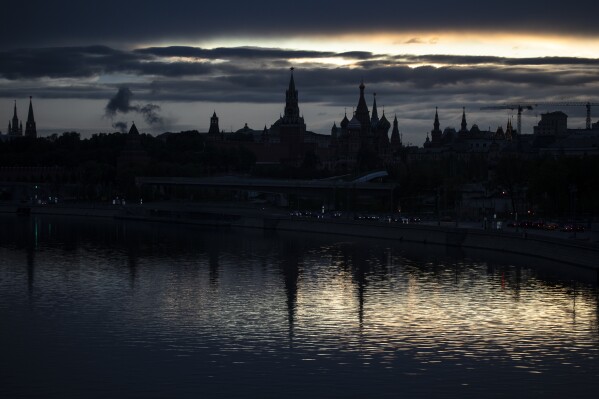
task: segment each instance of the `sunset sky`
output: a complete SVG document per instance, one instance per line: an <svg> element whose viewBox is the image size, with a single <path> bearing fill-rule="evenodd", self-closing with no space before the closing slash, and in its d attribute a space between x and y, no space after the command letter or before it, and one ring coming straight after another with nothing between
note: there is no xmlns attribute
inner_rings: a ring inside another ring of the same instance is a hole
<svg viewBox="0 0 599 399"><path fill-rule="evenodd" d="M466 107L469 127L475 123L482 129L503 127L514 111L480 111L480 107L504 102L579 101L599 101L599 4L591 1L576 2L570 9L565 2L533 0L526 2L434 1L411 3L396 1L311 1L210 2L186 1L155 2L109 1L41 1L11 2L2 6L5 17L0 27L0 132L5 133L16 98L20 118L25 120L29 95L33 96L37 127L41 135L75 130L87 135L96 132L109 132L134 120L142 132L155 133L193 129L207 131L213 110L220 116L220 129L237 130L246 123L257 130L272 124L282 114L290 66L295 67L295 79L299 92L300 106L309 130L328 134L334 121L339 123L346 109L349 116L357 103L359 82L364 79L369 106L376 91L380 114L383 106L389 119L397 115L404 140L420 146L431 129L436 105L443 126L459 127L462 106ZM558 109L543 105L523 115L523 133L531 133L541 113ZM569 116L569 127L584 127L585 109L577 107L562 108ZM593 123L599 119L599 109L593 109ZM131 96L115 98L120 89Z"/></svg>

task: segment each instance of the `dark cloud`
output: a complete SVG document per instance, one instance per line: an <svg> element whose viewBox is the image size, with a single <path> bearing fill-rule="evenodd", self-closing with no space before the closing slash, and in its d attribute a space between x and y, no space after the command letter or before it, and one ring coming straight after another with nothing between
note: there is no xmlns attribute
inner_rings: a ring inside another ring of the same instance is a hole
<svg viewBox="0 0 599 399"><path fill-rule="evenodd" d="M130 52L120 51L104 46L86 46L84 47L59 47L19 49L0 52L1 63L0 68L0 76L10 80L37 77L59 78L64 77L88 77L97 75L110 70L115 71L125 71L133 68L134 62L141 62L142 56Z"/></svg>
<svg viewBox="0 0 599 399"><path fill-rule="evenodd" d="M325 124L336 115L331 110L350 110L357 102L360 81L364 78L368 102L372 103L372 93L377 91L379 107L386 106L386 113L397 112L407 126L430 126L431 111L437 106L444 110L442 124L454 125L453 118L459 118L462 105L473 111L487 105L512 101L544 101L569 99L583 101L596 98L599 88L598 59L566 57L513 58L489 56L423 55L390 55L367 52L347 52L343 53L238 47L211 49L192 47L153 47L124 51L105 46L85 46L11 50L0 53L0 70L2 97L19 98L32 95L36 98L79 99L102 99L106 116L113 120L115 128L122 129L121 116L133 113L141 116L158 131L164 123L159 104L166 102L205 102L218 109L226 104L273 104L275 117L281 111L289 78L289 58L304 58L303 62L298 62L294 74L302 110L322 106L329 116L313 114L309 125L329 129ZM488 112L475 118L482 125L494 125L506 118L499 112ZM320 62L320 58L339 57L353 61L351 66L334 66ZM195 58L194 63L183 58ZM571 110L574 115L581 110Z"/></svg>
<svg viewBox="0 0 599 399"><path fill-rule="evenodd" d="M269 36L302 36L324 34L339 34L367 32L441 32L445 31L520 32L533 32L595 36L599 33L596 17L599 13L599 3L590 0L578 2L575 6L555 0L531 0L512 4L503 2L482 2L475 0L412 2L400 2L396 0L380 0L374 3L366 3L360 0L329 1L307 0L287 7L277 0L265 0L254 2L234 0L223 2L201 2L190 0L175 0L164 2L105 0L101 2L73 0L30 0L26 2L10 1L3 5L3 15L8 16L0 26L0 48L12 48L20 46L78 44L94 42L131 44L173 40L195 41L208 38Z"/></svg>
<svg viewBox="0 0 599 399"><path fill-rule="evenodd" d="M488 56L432 55L400 55L394 56L355 51L341 53L236 47L232 48L205 49L194 47L153 47L127 51L117 50L103 46L22 49L0 52L0 76L8 80L16 80L46 78L85 78L111 74L127 74L142 77L203 77L224 76L234 84L236 80L246 86L257 86L272 83L273 76L277 78L291 65L288 60L292 58L307 58L314 59L336 57L355 60L357 69L324 67L317 60L314 64L303 63L298 65L300 69L312 71L321 76L327 75L328 82L334 84L342 83L345 75L357 80L356 75L373 75L372 71L381 72L382 76L373 76L374 80L388 79L388 74L395 74L398 79L407 79L405 75L427 77L426 72L439 71L436 80L447 79L450 75L459 80L462 73L451 65L471 66L476 68L460 70L471 72L470 79L485 78L494 78L491 73L516 76L516 67L578 66L583 67L597 67L599 59L568 57L513 58ZM454 69L419 69L417 74L411 73L408 66L412 64L440 64ZM539 71L542 81L548 82L547 67L520 71L529 78ZM189 62L169 57L195 57L203 62ZM428 79L420 82L436 84Z"/></svg>
<svg viewBox="0 0 599 399"><path fill-rule="evenodd" d="M130 112L135 112L141 114L149 125L162 124L163 120L158 113L160 110L160 106L153 104L140 105L131 103L131 99L133 95L132 91L127 87L120 87L115 96L111 98L105 108L106 117L113 118L119 113L126 114ZM116 127L114 123L112 127Z"/></svg>
<svg viewBox="0 0 599 399"><path fill-rule="evenodd" d="M357 60L364 59L368 59L373 57L373 53L364 51L347 51L349 52L345 52L334 54L333 55L335 56L344 58L349 59L359 59Z"/></svg>
<svg viewBox="0 0 599 399"><path fill-rule="evenodd" d="M152 47L135 50L135 52L142 54L149 54L164 57L186 57L216 59L232 59L243 58L247 59L262 58L274 59L287 58L307 58L326 57L335 56L334 52L295 50L272 48L246 47L238 47L206 49L197 47L181 46L170 46L166 47ZM355 52L357 56L363 52ZM372 53L364 53L369 55Z"/></svg>
<svg viewBox="0 0 599 399"><path fill-rule="evenodd" d="M243 66L259 66L263 68L269 64L280 67L289 65L287 61L281 61L291 58L321 58L337 56L346 58L365 59L372 55L368 52L352 52L340 53L312 51L300 51L280 49L267 49L242 47L207 49L195 47L156 47L137 49L129 52L117 50L104 46L88 46L86 47L63 47L20 49L0 52L0 76L10 80L47 77L52 78L81 78L110 73L125 73L142 75L179 76L195 76L241 68L224 63L172 61L167 57L189 57L212 61L234 61L243 60Z"/></svg>
<svg viewBox="0 0 599 399"><path fill-rule="evenodd" d="M399 59L382 55L373 55L376 59L357 61L354 67L332 67L321 64L300 64L296 71L296 84L301 85L300 100L306 102L331 102L344 101L355 92L361 79L381 94L414 92L435 93L461 91L471 93L504 93L508 87L513 96L524 92L529 99L546 88L558 92L578 90L587 96L599 83L594 59L560 58L525 59L520 66L520 60L496 57L411 56L406 54ZM156 58L131 61L129 54L123 53L129 61L119 64L127 66L121 70L114 66L99 66L99 61L87 56L91 51L86 50L83 61L74 62L85 70L89 58L97 70L110 69L102 74L126 74L118 78L127 83L110 83L110 79L94 82L86 80L67 85L48 84L38 79L44 75L42 66L32 77L7 81L3 85L3 96L16 97L26 94L44 98L106 98L122 87L106 109L109 114L130 108L136 112L144 106L131 103L131 93L122 90L123 86L136 93L136 98L150 103L158 101L178 101L245 102L271 103L283 100L285 87L289 78L288 63L252 62L243 59L218 64L179 62ZM410 63L427 63L438 63L456 62L459 66L447 66L436 68L431 66L409 67ZM65 66L61 79L77 79L79 71L71 71ZM99 53L116 54L103 47ZM153 120L152 114L149 108L146 114ZM139 72L130 76L130 71L135 69ZM4 66L0 62L0 75Z"/></svg>

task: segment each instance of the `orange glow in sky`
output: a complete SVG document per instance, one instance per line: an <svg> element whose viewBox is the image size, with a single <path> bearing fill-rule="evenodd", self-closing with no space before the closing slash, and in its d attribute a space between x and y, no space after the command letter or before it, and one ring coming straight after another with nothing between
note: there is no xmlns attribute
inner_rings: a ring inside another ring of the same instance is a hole
<svg viewBox="0 0 599 399"><path fill-rule="evenodd" d="M413 33L391 33L349 34L334 36L318 36L254 38L241 37L213 39L197 42L180 44L213 48L220 47L254 46L339 52L352 51L367 51L377 54L412 54L416 55L433 54L472 55L487 55L518 58L531 57L576 57L597 58L599 46L599 37L562 36L552 35L476 32L467 33L443 32L428 33L415 32Z"/></svg>

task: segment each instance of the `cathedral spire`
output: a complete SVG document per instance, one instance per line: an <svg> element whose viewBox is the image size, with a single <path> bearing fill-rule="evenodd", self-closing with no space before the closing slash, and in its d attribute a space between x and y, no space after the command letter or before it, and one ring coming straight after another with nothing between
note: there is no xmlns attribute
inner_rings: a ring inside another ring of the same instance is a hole
<svg viewBox="0 0 599 399"><path fill-rule="evenodd" d="M398 122L396 114L393 121L393 127L391 137L391 144L394 149L401 147L401 140L399 131L398 126Z"/></svg>
<svg viewBox="0 0 599 399"><path fill-rule="evenodd" d="M507 140L511 140L513 136L513 129L512 124L510 119L508 118L505 134L505 136Z"/></svg>
<svg viewBox="0 0 599 399"><path fill-rule="evenodd" d="M12 121L12 125L10 129L9 130L8 134L14 135L18 135L17 136L22 134L22 128L19 127L19 120L17 115L17 111L16 100L14 102L14 111Z"/></svg>
<svg viewBox="0 0 599 399"><path fill-rule="evenodd" d="M14 100L14 112L12 120L13 120L13 128L18 125L17 108L16 104L16 100Z"/></svg>
<svg viewBox="0 0 599 399"><path fill-rule="evenodd" d="M26 121L25 136L29 137L33 137L36 138L37 136L36 126L32 104L32 98L30 95L30 101L28 113L27 121Z"/></svg>
<svg viewBox="0 0 599 399"><path fill-rule="evenodd" d="M467 125L465 113L465 107L463 107L463 112L461 124L461 130L462 132L466 132L467 130Z"/></svg>
<svg viewBox="0 0 599 399"><path fill-rule="evenodd" d="M34 122L34 115L32 105L32 98L30 95L29 99L30 99L27 122Z"/></svg>
<svg viewBox="0 0 599 399"><path fill-rule="evenodd" d="M373 99L372 117L372 121L377 120L378 120L378 114L376 100L376 93L373 93L374 101Z"/></svg>
<svg viewBox="0 0 599 399"><path fill-rule="evenodd" d="M433 127L434 127L432 131L431 132L431 140L434 146L439 146L442 140L442 133L440 129L440 125L438 113L438 107L436 107L435 111L435 115Z"/></svg>
<svg viewBox="0 0 599 399"><path fill-rule="evenodd" d="M384 116L384 112L382 118L379 122L379 120L376 101L376 93L373 93L374 100L373 101L373 106L371 120L371 128L374 132L379 126L380 122L386 121L388 125L388 122Z"/></svg>
<svg viewBox="0 0 599 399"><path fill-rule="evenodd" d="M357 119L362 125L363 129L367 127L370 123L369 111L365 101L364 92L365 87L363 79L359 87L360 91L360 95L358 104L356 110L355 115Z"/></svg>

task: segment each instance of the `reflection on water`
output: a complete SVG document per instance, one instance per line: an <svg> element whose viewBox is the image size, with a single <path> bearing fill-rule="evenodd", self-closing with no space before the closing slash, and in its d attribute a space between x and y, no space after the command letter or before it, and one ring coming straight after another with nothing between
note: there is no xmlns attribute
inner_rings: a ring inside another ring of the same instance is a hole
<svg viewBox="0 0 599 399"><path fill-rule="evenodd" d="M511 395L532 397L561 396L594 397L599 387L599 310L596 286L546 276L521 265L474 261L440 247L300 234L266 234L260 231L230 231L94 220L3 216L0 237L0 341L5 349L0 359L0 396L85 397L309 397L400 397L501 397Z"/></svg>

